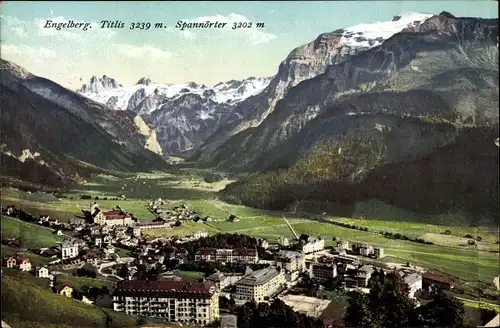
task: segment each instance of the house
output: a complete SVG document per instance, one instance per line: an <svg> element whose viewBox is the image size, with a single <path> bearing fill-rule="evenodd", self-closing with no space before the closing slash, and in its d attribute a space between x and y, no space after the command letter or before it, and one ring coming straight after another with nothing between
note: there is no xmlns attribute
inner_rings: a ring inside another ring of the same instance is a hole
<svg viewBox="0 0 500 328"><path fill-rule="evenodd" d="M206 278L206 281L214 285L217 289L219 291L223 289L228 286L229 286L230 282L230 281L229 277L227 277L221 272L215 272L215 273Z"/></svg>
<svg viewBox="0 0 500 328"><path fill-rule="evenodd" d="M407 295L411 298L415 298L415 293L421 290L422 290L422 276L416 273L410 273L404 277L404 281L409 287L409 295Z"/></svg>
<svg viewBox="0 0 500 328"><path fill-rule="evenodd" d="M269 246L269 242L266 240L262 238L259 238L258 241L259 246L263 248L263 249L267 249Z"/></svg>
<svg viewBox="0 0 500 328"><path fill-rule="evenodd" d="M422 275L422 289L426 291L431 291L432 289L437 287L444 290L449 290L453 289L453 284L454 282L452 278L446 276L435 274L434 274L427 272Z"/></svg>
<svg viewBox="0 0 500 328"><path fill-rule="evenodd" d="M280 236L279 241L279 245L284 246L285 246L285 247L290 245L288 238L283 236Z"/></svg>
<svg viewBox="0 0 500 328"><path fill-rule="evenodd" d="M29 258L24 256L20 254L18 254L14 256L5 256L3 259L4 265L8 268L13 268L17 269L21 271L28 272L32 270L32 266L31 261Z"/></svg>
<svg viewBox="0 0 500 328"><path fill-rule="evenodd" d="M61 243L61 257L63 260L67 259L76 258L78 255L78 246L76 245L74 245L74 243L70 241L63 241L65 242Z"/></svg>
<svg viewBox="0 0 500 328"><path fill-rule="evenodd" d="M59 223L57 219L58 218L49 218L48 221L50 225L51 226L60 224Z"/></svg>
<svg viewBox="0 0 500 328"><path fill-rule="evenodd" d="M60 236L64 235L62 231L63 230L58 229L55 233L56 235Z"/></svg>
<svg viewBox="0 0 500 328"><path fill-rule="evenodd" d="M378 259L381 258L385 257L384 250L383 248L379 247L374 247L373 250L373 254L374 258Z"/></svg>
<svg viewBox="0 0 500 328"><path fill-rule="evenodd" d="M4 265L8 268L15 268L17 264L17 261L15 257L13 256L5 256L3 259L3 261Z"/></svg>
<svg viewBox="0 0 500 328"><path fill-rule="evenodd" d="M92 236L99 235L100 235L101 231L101 227L99 226L93 226L91 227L90 228L90 233Z"/></svg>
<svg viewBox="0 0 500 328"><path fill-rule="evenodd" d="M103 243L103 241L102 237L94 237L94 245L98 247L101 247Z"/></svg>
<svg viewBox="0 0 500 328"><path fill-rule="evenodd" d="M359 247L359 252L361 256L369 257L370 256L374 253L374 248L372 246L368 245L361 245L363 246Z"/></svg>
<svg viewBox="0 0 500 328"><path fill-rule="evenodd" d="M63 283L56 285L53 287L52 288L55 293L61 295L71 298L72 296L73 291L72 284L69 282L63 282Z"/></svg>
<svg viewBox="0 0 500 328"><path fill-rule="evenodd" d="M35 270L36 277L43 278L50 278L50 273L49 269L45 266L40 266L35 269Z"/></svg>
<svg viewBox="0 0 500 328"><path fill-rule="evenodd" d="M193 238L197 239L201 238L208 237L208 232L206 231L200 231L196 232L193 236Z"/></svg>
<svg viewBox="0 0 500 328"><path fill-rule="evenodd" d="M228 220L231 222L237 222L241 220L236 216L232 214L230 215Z"/></svg>
<svg viewBox="0 0 500 328"><path fill-rule="evenodd" d="M108 244L108 245L104 250L105 254L110 255L110 254L114 254L115 252L115 247L112 245Z"/></svg>
<svg viewBox="0 0 500 328"><path fill-rule="evenodd" d="M355 274L343 278L346 283L346 286L351 287L366 287L371 276L374 271L374 270L373 266L369 265L364 265L357 269Z"/></svg>
<svg viewBox="0 0 500 328"><path fill-rule="evenodd" d="M99 263L99 259L96 253L94 252L88 251L83 255L83 259L88 263L97 266Z"/></svg>

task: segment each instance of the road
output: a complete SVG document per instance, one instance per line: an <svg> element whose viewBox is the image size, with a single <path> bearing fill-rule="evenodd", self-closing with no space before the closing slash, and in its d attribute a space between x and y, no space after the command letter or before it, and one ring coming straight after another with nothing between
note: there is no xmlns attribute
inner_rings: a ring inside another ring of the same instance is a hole
<svg viewBox="0 0 500 328"><path fill-rule="evenodd" d="M132 262L136 259L131 257L120 258L118 254L116 254L117 258L117 260L115 261L103 263L99 265L98 272L101 275L105 277L110 277L108 276L114 277L120 280L123 280L123 278L114 274L106 274L102 272L103 269L114 266L115 265L123 263L130 263Z"/></svg>

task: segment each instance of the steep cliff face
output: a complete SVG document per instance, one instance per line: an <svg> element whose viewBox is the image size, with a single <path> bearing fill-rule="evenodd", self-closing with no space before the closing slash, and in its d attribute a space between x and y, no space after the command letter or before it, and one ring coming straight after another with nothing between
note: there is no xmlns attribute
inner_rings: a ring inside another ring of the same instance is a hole
<svg viewBox="0 0 500 328"><path fill-rule="evenodd" d="M145 148L151 151L160 155L162 155L162 149L156 137L156 131L153 130L149 128L149 127L139 115L134 116L134 123L136 126L140 134L141 134L146 138L145 143Z"/></svg>
<svg viewBox="0 0 500 328"><path fill-rule="evenodd" d="M418 26L410 27L386 40L379 46L359 53L338 64L329 65L323 74L302 82L289 90L285 97L278 102L275 108L260 125L231 137L226 143L213 150L207 149L201 156L202 165L218 165L225 169L248 170L247 163L269 161L260 155L274 149L279 152L280 147L303 129L315 117L327 111L332 111L331 126L335 130L335 120L343 120L345 115L353 116L350 120L366 114L388 114L398 116L424 116L430 118L443 119L460 124L485 125L498 123L498 48L496 42L498 35L498 21L472 18L453 18L435 15ZM336 105L348 98L348 107ZM383 92L393 92L390 96ZM364 95L369 91L371 96Z"/></svg>

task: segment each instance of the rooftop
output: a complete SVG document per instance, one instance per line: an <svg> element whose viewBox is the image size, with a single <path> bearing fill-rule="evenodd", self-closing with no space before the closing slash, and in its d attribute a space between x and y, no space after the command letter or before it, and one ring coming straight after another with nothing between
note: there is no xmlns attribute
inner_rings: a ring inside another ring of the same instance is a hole
<svg viewBox="0 0 500 328"><path fill-rule="evenodd" d="M428 273L424 273L422 276L423 279L427 279L433 281L447 284L451 284L453 283L453 279L452 278L436 274Z"/></svg>
<svg viewBox="0 0 500 328"><path fill-rule="evenodd" d="M262 269L251 272L243 277L240 281L237 282L237 284L251 285L253 286L257 285L261 285L267 282L275 277L279 275L279 271L273 267L268 267Z"/></svg>
<svg viewBox="0 0 500 328"><path fill-rule="evenodd" d="M118 282L117 286L112 295L133 295L138 296L156 294L160 293L163 294L171 294L174 296L181 294L196 294L200 296L210 297L214 290L212 289L210 285L202 283L194 283L185 281L163 280L151 281L153 280L127 280Z"/></svg>
<svg viewBox="0 0 500 328"><path fill-rule="evenodd" d="M296 258L301 256L302 255L298 252L294 251L280 250L278 254L277 255L278 258L290 259L291 260L296 259Z"/></svg>
<svg viewBox="0 0 500 328"><path fill-rule="evenodd" d="M409 274L404 277L404 281L406 284L411 285L415 283L416 282L421 279L421 276L419 274L415 273L410 273L412 274Z"/></svg>

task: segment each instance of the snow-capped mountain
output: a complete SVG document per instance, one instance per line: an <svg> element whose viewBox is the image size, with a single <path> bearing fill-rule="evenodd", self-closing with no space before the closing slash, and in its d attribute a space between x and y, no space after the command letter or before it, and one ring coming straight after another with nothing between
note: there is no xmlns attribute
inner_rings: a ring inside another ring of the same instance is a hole
<svg viewBox="0 0 500 328"><path fill-rule="evenodd" d="M157 133L157 137L165 152L169 154L176 154L196 147L207 137L232 117L243 117L236 112L231 115L234 105L249 97L260 93L269 83L271 78L252 77L242 80L233 80L219 83L211 87L193 82L178 84L161 84L152 82L151 79L143 77L134 86L126 87L117 83L114 79L105 75L99 78L93 75L89 84L84 84L77 92L91 99L107 105L116 110L130 110L142 116L145 120Z"/></svg>
<svg viewBox="0 0 500 328"><path fill-rule="evenodd" d="M237 104L235 109L235 113L244 113L244 117L240 119L235 119L231 126L227 126L213 134L200 148L200 154L205 153L202 157L214 151L232 136L249 128L259 126L274 109L279 100L285 97L290 89L301 82L315 77L325 72L326 68L332 65L339 64L356 55L380 45L387 39L404 29L419 25L433 15L410 12L395 16L389 21L358 25L321 34L314 40L309 43L295 48L280 65L277 73L264 91L255 97L249 98ZM308 115L312 118L317 114L313 112Z"/></svg>
<svg viewBox="0 0 500 328"><path fill-rule="evenodd" d="M89 84L85 84L76 91L89 98L99 102L107 104L114 109L123 110L131 110L141 114L149 114L160 107L165 102L175 100L185 94L194 94L221 104L223 103L232 105L260 92L265 88L270 81L270 78L257 78L253 77L243 80L233 80L225 82L221 82L211 87L204 84L198 84L194 82L179 84L164 84L152 83L151 79L143 77L134 86L128 87L118 84L115 80L104 75L101 79L93 75Z"/></svg>

